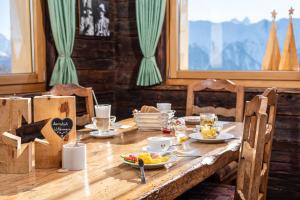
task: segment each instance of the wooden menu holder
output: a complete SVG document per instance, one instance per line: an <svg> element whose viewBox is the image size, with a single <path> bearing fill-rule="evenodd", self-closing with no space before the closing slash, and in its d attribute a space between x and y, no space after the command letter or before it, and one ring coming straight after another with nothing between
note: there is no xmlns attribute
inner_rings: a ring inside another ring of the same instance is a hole
<svg viewBox="0 0 300 200"><path fill-rule="evenodd" d="M0 173L19 174L29 173L32 169L32 142L21 144L21 137L16 136L15 133L16 129L22 125L22 117L30 124L32 120L31 115L31 98L22 98L13 97L9 98L0 98L0 136Z"/></svg>
<svg viewBox="0 0 300 200"><path fill-rule="evenodd" d="M50 119L41 131L42 135L46 138L44 140L36 139L35 142L35 167L40 169L53 168L57 168L61 167L62 155L62 148L63 144L67 143L76 139L76 111L75 96L54 96L48 95L46 96L38 96L34 98L34 120L35 122L47 119Z"/></svg>

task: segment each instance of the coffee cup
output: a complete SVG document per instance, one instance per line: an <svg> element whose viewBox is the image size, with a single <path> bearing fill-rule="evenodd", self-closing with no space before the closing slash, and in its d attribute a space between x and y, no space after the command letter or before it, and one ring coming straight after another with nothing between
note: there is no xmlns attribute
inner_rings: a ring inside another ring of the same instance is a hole
<svg viewBox="0 0 300 200"><path fill-rule="evenodd" d="M171 103L157 103L157 107L160 112L167 112L171 110Z"/></svg>
<svg viewBox="0 0 300 200"><path fill-rule="evenodd" d="M147 139L147 141L148 145L151 150L158 151L162 152L167 151L172 144L173 138L165 137L151 137Z"/></svg>

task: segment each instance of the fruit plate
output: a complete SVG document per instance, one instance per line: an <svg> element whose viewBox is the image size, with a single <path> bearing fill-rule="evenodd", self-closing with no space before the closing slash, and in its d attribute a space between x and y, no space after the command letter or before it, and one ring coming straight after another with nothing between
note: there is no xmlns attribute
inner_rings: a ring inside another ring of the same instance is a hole
<svg viewBox="0 0 300 200"><path fill-rule="evenodd" d="M219 133L215 139L204 139L200 133L198 132L194 133L193 133L189 135L190 138L202 143L208 143L212 144L219 143L223 143L227 141L228 140L233 139L236 137L233 134L222 132Z"/></svg>
<svg viewBox="0 0 300 200"><path fill-rule="evenodd" d="M169 157L168 161L159 163L157 164L144 164L144 169L157 169L162 168L166 165L171 163L176 162L177 158L175 155L169 155ZM130 162L125 160L124 157L131 155L135 155L136 156L140 153L131 153L129 154L123 154L120 156L123 163L128 165L134 168L139 168L138 162L132 163L134 162Z"/></svg>

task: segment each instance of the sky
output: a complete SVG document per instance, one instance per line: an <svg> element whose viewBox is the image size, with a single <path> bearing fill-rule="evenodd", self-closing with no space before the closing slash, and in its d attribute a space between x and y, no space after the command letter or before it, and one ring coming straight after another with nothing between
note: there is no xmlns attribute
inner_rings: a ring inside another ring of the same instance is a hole
<svg viewBox="0 0 300 200"><path fill-rule="evenodd" d="M274 9L278 12L277 19L284 18L288 18L288 11L291 6L295 9L294 18L300 18L300 0L188 0L189 5L188 9L189 20L193 21L196 20L208 20L214 22L220 22L229 21L233 19L237 19L241 21L247 17L249 18L251 23L259 21L263 19L271 19L271 15L270 12Z"/></svg>
<svg viewBox="0 0 300 200"><path fill-rule="evenodd" d="M274 8L278 14L277 19L284 18L288 18L288 11L291 6L295 8L294 18L300 18L300 0L187 0L189 4L189 20L209 20L213 22L218 22L229 21L235 18L241 21L247 17L249 18L251 23L259 21L263 19L271 19L271 15L270 13ZM9 0L0 0L0 33L7 37L9 40L10 36L10 17Z"/></svg>
<svg viewBox="0 0 300 200"><path fill-rule="evenodd" d="M0 33L4 35L7 39L10 39L10 14L9 1L11 0L0 0Z"/></svg>

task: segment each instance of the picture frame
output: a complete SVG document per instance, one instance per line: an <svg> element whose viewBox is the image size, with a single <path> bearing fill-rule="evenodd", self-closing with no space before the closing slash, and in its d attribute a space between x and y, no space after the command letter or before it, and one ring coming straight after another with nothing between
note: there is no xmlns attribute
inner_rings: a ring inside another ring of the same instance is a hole
<svg viewBox="0 0 300 200"><path fill-rule="evenodd" d="M79 20L79 35L83 36L100 37L109 37L111 36L110 25L110 13L109 0L78 0Z"/></svg>

